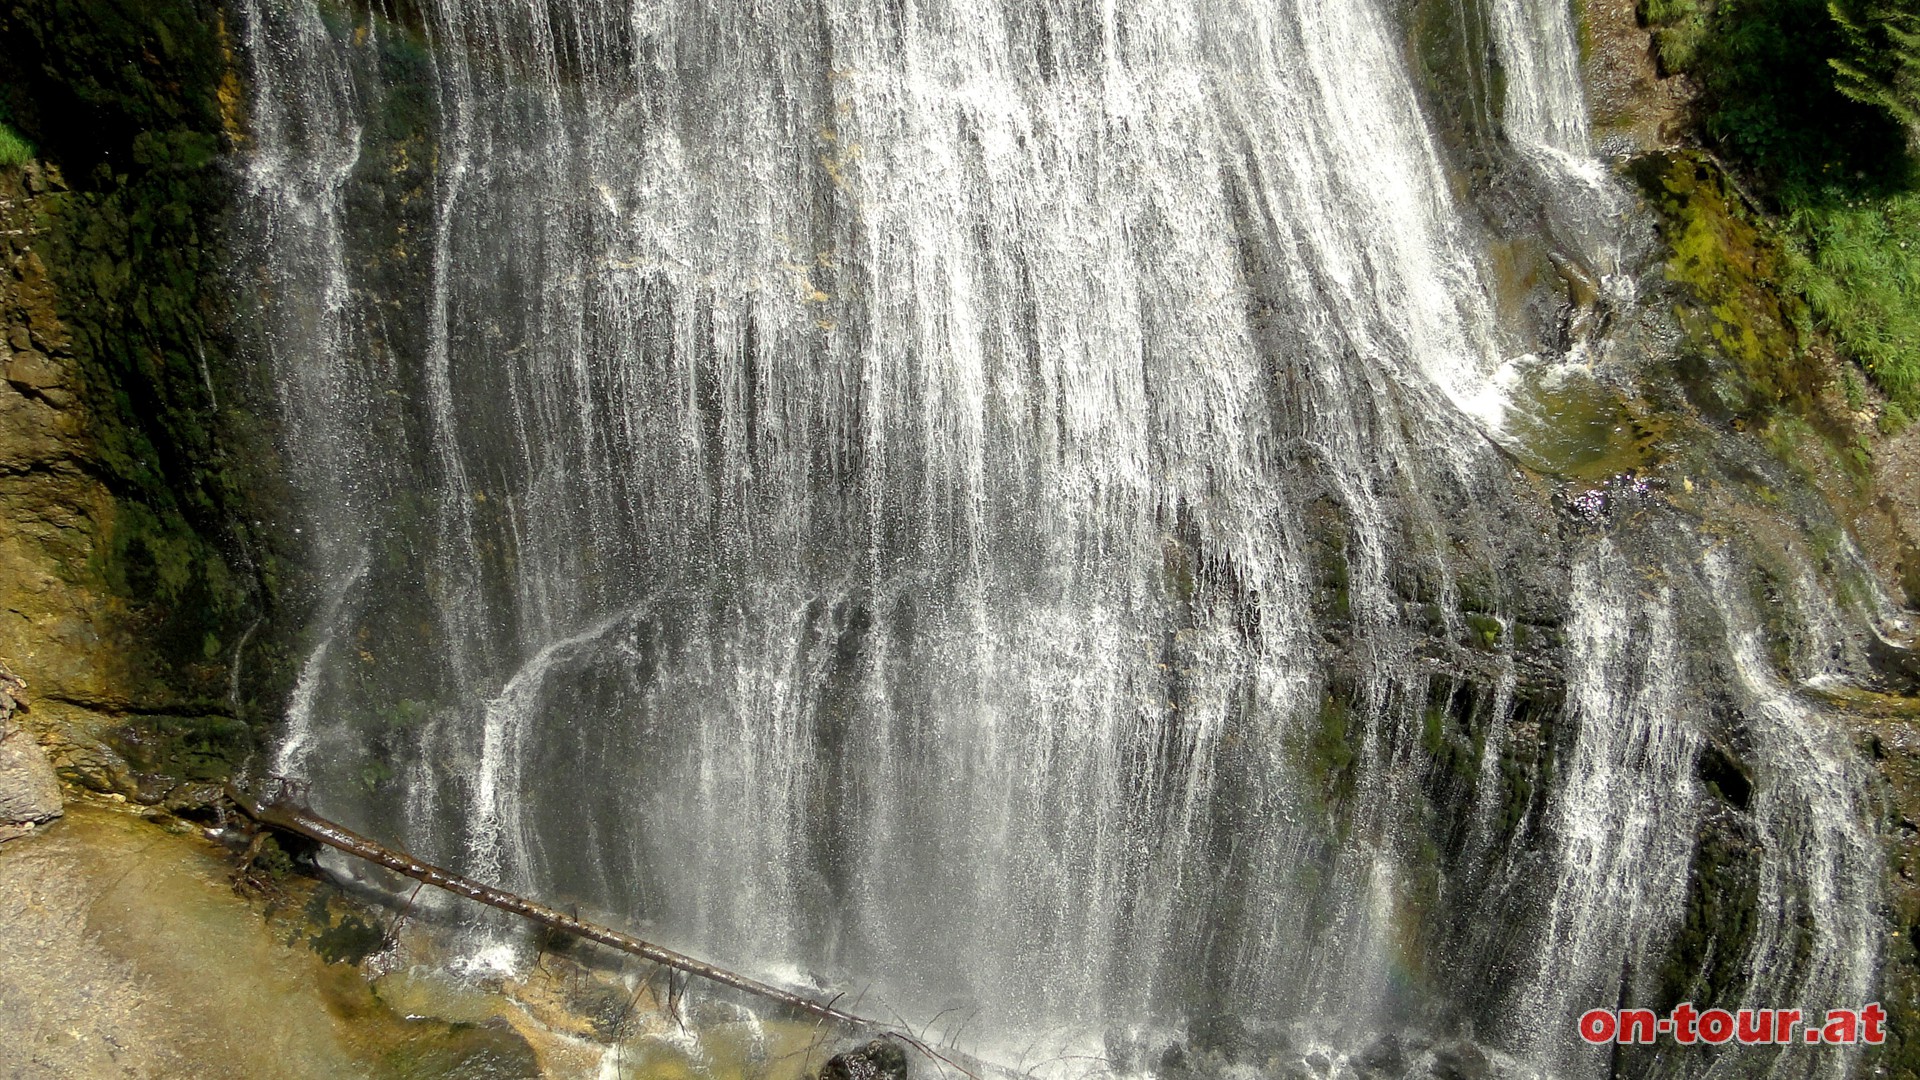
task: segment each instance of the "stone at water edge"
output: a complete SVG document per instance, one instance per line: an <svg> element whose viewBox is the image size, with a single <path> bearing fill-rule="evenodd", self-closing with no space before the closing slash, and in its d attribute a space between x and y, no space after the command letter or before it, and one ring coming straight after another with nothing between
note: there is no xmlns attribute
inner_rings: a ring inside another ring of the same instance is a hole
<svg viewBox="0 0 1920 1080"><path fill-rule="evenodd" d="M37 742L12 719L24 683L0 665L0 842L30 833L37 824L61 815L63 802L54 769Z"/></svg>
<svg viewBox="0 0 1920 1080"><path fill-rule="evenodd" d="M876 1038L858 1050L845 1052L830 1058L821 1071L819 1080L905 1080L908 1070L907 1054L901 1046L888 1039Z"/></svg>

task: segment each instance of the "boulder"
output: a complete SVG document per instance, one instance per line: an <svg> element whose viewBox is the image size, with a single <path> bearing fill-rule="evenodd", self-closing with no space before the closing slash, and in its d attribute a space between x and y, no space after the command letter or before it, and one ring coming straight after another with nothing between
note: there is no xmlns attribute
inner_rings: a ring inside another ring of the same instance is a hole
<svg viewBox="0 0 1920 1080"><path fill-rule="evenodd" d="M0 666L0 842L27 834L37 825L60 815L63 801L53 767L34 738L14 721L13 713L20 703L21 681Z"/></svg>
<svg viewBox="0 0 1920 1080"><path fill-rule="evenodd" d="M1432 1075L1435 1080L1486 1080L1490 1073L1490 1063L1487 1055L1481 1048L1470 1042L1462 1040L1438 1047L1434 1052L1432 1064Z"/></svg>

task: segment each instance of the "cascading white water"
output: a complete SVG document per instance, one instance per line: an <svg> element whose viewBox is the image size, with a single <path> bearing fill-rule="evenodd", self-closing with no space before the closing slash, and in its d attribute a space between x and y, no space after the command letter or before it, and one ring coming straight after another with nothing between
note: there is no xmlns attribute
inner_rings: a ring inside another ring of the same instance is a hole
<svg viewBox="0 0 1920 1080"><path fill-rule="evenodd" d="M1593 153L1572 5L1534 0L1490 0L1489 9L1498 59L1505 73L1501 128L1507 140L1532 167L1543 173L1556 195L1542 206L1555 232L1575 248L1574 255L1599 279L1610 299L1623 302L1628 284L1619 277L1622 265L1621 223L1629 211L1628 201Z"/></svg>
<svg viewBox="0 0 1920 1080"><path fill-rule="evenodd" d="M1564 1045L1555 1024L1604 1002L1628 965L1658 953L1686 898L1686 876L1647 873L1649 867L1684 866L1691 858L1700 813L1695 764L1701 738L1682 690L1686 674L1670 588L1634 580L1636 571L1605 542L1574 566L1568 716L1578 728L1572 754L1554 796L1547 826L1559 836L1555 885L1547 892L1546 947L1539 951L1539 968L1528 981L1522 1012L1549 1062Z"/></svg>
<svg viewBox="0 0 1920 1080"><path fill-rule="evenodd" d="M1798 994L1815 1013L1868 999L1875 981L1883 926L1875 914L1882 857L1873 836L1860 826L1867 813L1860 803L1868 786L1862 766L1836 725L1766 660L1754 612L1740 610L1741 595L1725 552L1714 548L1703 557L1703 574L1724 620L1732 667L1751 721L1747 730L1756 745L1753 757L1765 770L1755 789L1755 816L1768 857L1760 863L1758 911L1763 913L1754 944L1745 959L1749 1006ZM1821 595L1808 574L1794 598L1803 605L1819 604ZM1828 1076L1845 1076L1852 1054L1836 1054L1826 1063ZM1837 625L1831 616L1807 620L1819 640L1836 645L1838 640L1818 634ZM1795 927L1814 926L1810 943Z"/></svg>
<svg viewBox="0 0 1920 1080"><path fill-rule="evenodd" d="M1494 39L1506 77L1501 126L1513 141L1579 158L1590 155L1590 146L1585 99L1570 8L1566 5L1525 0L1491 0L1489 8L1495 27Z"/></svg>
<svg viewBox="0 0 1920 1080"><path fill-rule="evenodd" d="M1493 512L1525 498L1479 431L1500 421L1498 328L1390 20L1369 0L1125 4L429 2L399 20L288 0L245 4L257 99L249 193L273 364L316 570L331 583L275 770L313 778L320 807L513 888L585 901L723 964L863 987L920 1020L952 1007L1009 1045L1226 1012L1342 1048L1395 1025L1448 1024L1453 988L1548 1030L1625 962L1652 961L1685 897L1698 733L1670 714L1672 599L1634 595L1626 557L1603 547L1577 562L1567 681L1573 755L1542 817L1499 794L1522 677L1505 647L1472 654L1498 686L1470 810L1474 875L1543 932L1520 960L1422 945L1419 907L1442 895L1466 918L1482 899L1433 882L1431 765L1417 757L1444 674L1428 644L1512 626L1519 597L1473 600L1516 538ZM1497 3L1511 131L1570 160L1585 152L1569 20ZM1557 1037L1481 1034L1572 1075L1605 1064L1573 1044L1570 1014ZM1551 850L1547 870L1502 838L1517 827ZM1524 985L1498 994L1474 986L1495 965ZM1780 807L1809 807L1812 792L1780 788Z"/></svg>

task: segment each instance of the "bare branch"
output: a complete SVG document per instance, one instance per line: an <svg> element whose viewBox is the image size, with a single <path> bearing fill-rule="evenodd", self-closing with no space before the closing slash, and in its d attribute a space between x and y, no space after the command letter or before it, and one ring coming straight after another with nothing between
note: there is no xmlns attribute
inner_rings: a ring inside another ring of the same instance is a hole
<svg viewBox="0 0 1920 1080"><path fill-rule="evenodd" d="M878 1028L875 1022L628 935L620 931L584 921L543 905L452 873L386 847L315 814L294 801L299 795L285 786L274 797L260 802L230 783L227 795L249 816L261 824L303 836L414 879L528 919L567 934L599 942L610 947L828 1020L856 1028ZM669 999L676 998L670 981Z"/></svg>

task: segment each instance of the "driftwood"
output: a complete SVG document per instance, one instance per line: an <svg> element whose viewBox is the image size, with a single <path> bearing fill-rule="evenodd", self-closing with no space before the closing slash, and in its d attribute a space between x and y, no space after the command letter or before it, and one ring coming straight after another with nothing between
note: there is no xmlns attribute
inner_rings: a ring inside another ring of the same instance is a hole
<svg viewBox="0 0 1920 1080"><path fill-rule="evenodd" d="M834 1007L652 944L617 930L580 920L557 910L438 868L363 837L298 805L283 791L262 802L229 784L227 794L242 811L261 824L311 839L414 879L525 918L570 935L595 941L610 947L825 1019L857 1028L877 1029L881 1025Z"/></svg>

